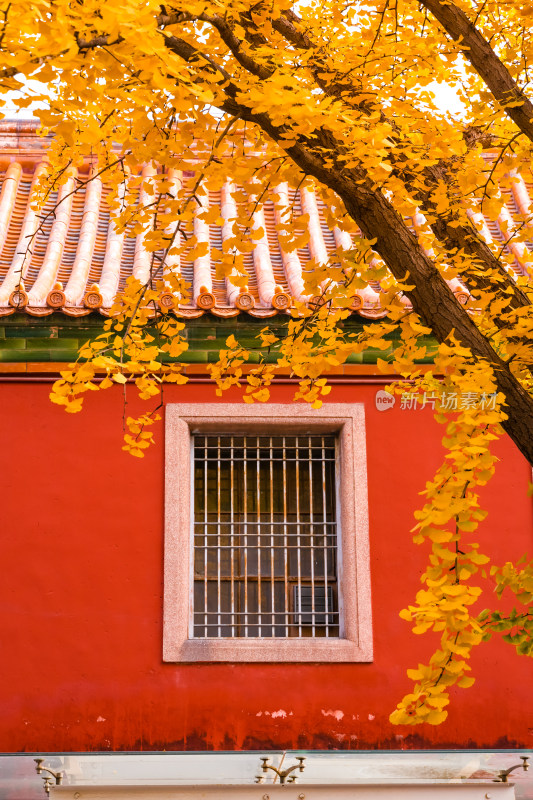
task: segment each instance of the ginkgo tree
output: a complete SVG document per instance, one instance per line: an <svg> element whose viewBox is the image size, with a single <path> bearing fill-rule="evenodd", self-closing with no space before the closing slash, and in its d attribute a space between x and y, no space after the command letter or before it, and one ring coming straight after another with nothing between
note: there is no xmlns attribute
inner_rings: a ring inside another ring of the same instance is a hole
<svg viewBox="0 0 533 800"><path fill-rule="evenodd" d="M533 352L532 271L533 216L525 211L504 230L505 246L484 239L479 213L496 220L518 175L532 181L533 105L527 94L533 57L533 12L527 0L307 0L190 0L184 7L147 0L4 0L0 13L1 86L21 106L36 101L35 80L46 86L39 115L44 131L54 131L48 170L40 182L39 200L65 182L83 159L110 187L116 227L140 234L151 257L147 280L130 279L112 309L103 334L81 348L80 357L53 387L52 399L72 412L80 410L83 393L133 381L142 399L156 401L164 382L187 382L180 356L187 348L178 307L192 291L179 270L180 257L202 258L206 245L193 235L193 217L231 226L221 249L210 251L218 272L246 290L245 256L264 233L254 225L254 214L272 188L281 208L277 231L286 252L306 245L308 220L285 203L288 188L312 187L325 203L327 223L353 235L351 248L334 250L326 263L310 263L305 278L305 302L295 302L284 331L261 330L252 366L250 352L231 335L211 371L220 391L243 382L246 402L266 401L278 368L291 371L297 380L296 398L318 407L329 390L325 375L351 354L372 347L384 351L379 365L399 376L389 391L445 395L476 393L495 399L491 404L454 410L437 403L436 417L445 427L443 464L424 491L425 503L418 513L413 539L430 550L422 589L403 615L418 633L437 632L438 648L428 663L408 672L415 684L390 717L395 724L439 723L445 719L451 686L470 686L468 659L473 648L499 631L521 654L532 655L533 562L492 567L480 549L477 533L484 516L477 493L494 472L493 442L505 432L533 464ZM379 281L385 318L355 337L344 323L370 281ZM128 422L125 449L138 456L150 445L156 412L152 409ZM490 569L498 593L511 592L518 602L510 613L482 610L480 573ZM221 208L203 206L202 195L225 184L234 201L234 217L222 221ZM463 110L455 119L437 104L432 90L441 85L453 86ZM429 335L437 342L431 371L419 369ZM523 273L517 277L512 266L517 251L521 254ZM193 185L185 187L180 175L194 171Z"/></svg>

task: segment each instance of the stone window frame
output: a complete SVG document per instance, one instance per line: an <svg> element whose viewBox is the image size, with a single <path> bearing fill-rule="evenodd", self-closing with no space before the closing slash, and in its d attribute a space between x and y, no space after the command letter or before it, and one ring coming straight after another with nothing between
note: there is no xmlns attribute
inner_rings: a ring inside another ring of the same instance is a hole
<svg viewBox="0 0 533 800"><path fill-rule="evenodd" d="M373 661L368 520L368 502L364 403L326 403L319 411L297 403L283 404L250 405L221 403L167 404L165 410L165 531L163 661L170 662L367 662ZM342 622L342 638L302 638L290 637L206 639L190 638L193 584L192 575L192 433L279 434L335 433L339 439L339 458L337 470L337 489L339 540L339 604Z"/></svg>

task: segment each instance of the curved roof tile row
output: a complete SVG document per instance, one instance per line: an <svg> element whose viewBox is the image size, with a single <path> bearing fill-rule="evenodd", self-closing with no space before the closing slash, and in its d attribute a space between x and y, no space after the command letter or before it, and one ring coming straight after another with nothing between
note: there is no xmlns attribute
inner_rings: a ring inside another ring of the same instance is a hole
<svg viewBox="0 0 533 800"><path fill-rule="evenodd" d="M131 274L143 281L149 277L151 255L143 245L144 233L133 236L118 232L110 215L107 202L108 188L96 177L73 194L75 177L71 176L58 192L49 196L41 213L45 218L43 223L31 207L30 200L36 179L46 168L43 158L46 141L35 136L35 123L8 123L0 124L0 316L20 310L35 316L44 316L59 310L68 315L79 316L96 311L107 315L114 299ZM267 317L288 311L294 299L305 300L303 272L311 259L318 263L326 262L329 252L337 248L348 249L351 245L350 235L337 228L330 229L326 223L321 202L310 189L302 189L296 194L284 186L276 187L276 204L268 197L263 209L255 211L253 227L264 231L259 239L254 239L252 252L244 256L249 285L243 291L228 278L219 279L210 255L211 247L221 251L223 241L232 236L230 220L236 216L235 202L228 183L218 192L209 192L202 203L220 206L223 225L209 224L196 216L193 224L196 240L210 244L208 252L191 262L182 256L175 258L176 265L191 287L189 302L173 310L181 317L197 317L208 311L220 317L232 317L243 311L257 317ZM505 195L505 206L497 222L473 214L486 240L505 245L505 231L528 212L531 201L530 189L519 175ZM281 247L276 228L281 221L280 209L289 204L308 216L309 240L307 247L288 253ZM362 317L374 318L385 316L380 304L379 284L359 291L352 309ZM524 243L509 243L508 250L514 258L516 273L525 273L533 260L533 255ZM456 278L450 285L461 303L467 301L468 293ZM174 308L174 298L167 293L159 299L163 306ZM425 223L419 214L411 222L415 229ZM148 178L152 169L145 167L142 175ZM145 201L141 184L138 203ZM37 231L29 250L26 242Z"/></svg>

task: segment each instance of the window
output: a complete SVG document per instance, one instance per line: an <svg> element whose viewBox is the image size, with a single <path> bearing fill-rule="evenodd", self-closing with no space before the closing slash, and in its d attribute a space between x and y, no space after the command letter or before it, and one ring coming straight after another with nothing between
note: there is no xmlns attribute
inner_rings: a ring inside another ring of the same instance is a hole
<svg viewBox="0 0 533 800"><path fill-rule="evenodd" d="M317 412L298 405L247 406L222 404L168 405L166 409L166 508L164 658L168 661L368 661L372 659L368 551L364 410L362 404L329 404Z"/></svg>
<svg viewBox="0 0 533 800"><path fill-rule="evenodd" d="M193 434L194 462L194 584L192 622L194 638L339 636L336 499L335 482L336 440L335 435L249 436Z"/></svg>

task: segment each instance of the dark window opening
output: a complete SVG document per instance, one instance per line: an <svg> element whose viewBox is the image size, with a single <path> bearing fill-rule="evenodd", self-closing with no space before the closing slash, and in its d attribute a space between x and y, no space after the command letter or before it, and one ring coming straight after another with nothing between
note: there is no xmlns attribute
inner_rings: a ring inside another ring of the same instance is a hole
<svg viewBox="0 0 533 800"><path fill-rule="evenodd" d="M334 435L229 435L197 434L193 436L194 452L194 570L193 635L198 638L267 637L339 637L339 619L335 485L336 471L336 440Z"/></svg>

